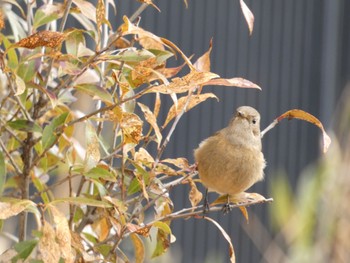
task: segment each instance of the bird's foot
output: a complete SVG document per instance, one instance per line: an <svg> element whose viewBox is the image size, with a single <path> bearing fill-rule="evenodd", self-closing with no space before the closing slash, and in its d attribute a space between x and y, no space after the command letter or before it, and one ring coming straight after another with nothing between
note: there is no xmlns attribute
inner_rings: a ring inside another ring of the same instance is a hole
<svg viewBox="0 0 350 263"><path fill-rule="evenodd" d="M225 215L231 211L232 209L229 202L227 202L227 203L223 205L222 210L223 214Z"/></svg>
<svg viewBox="0 0 350 263"><path fill-rule="evenodd" d="M208 199L208 189L207 187L205 194L203 208L203 216L207 213L209 212L210 208L209 202Z"/></svg>

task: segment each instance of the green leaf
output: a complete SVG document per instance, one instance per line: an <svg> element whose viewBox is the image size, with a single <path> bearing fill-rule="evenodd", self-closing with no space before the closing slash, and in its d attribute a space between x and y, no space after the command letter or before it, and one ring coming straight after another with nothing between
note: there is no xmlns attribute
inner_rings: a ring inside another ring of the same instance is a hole
<svg viewBox="0 0 350 263"><path fill-rule="evenodd" d="M83 36L83 32L85 31L77 29L73 29L72 31L68 32L68 35L65 42L65 46L68 54L78 57L79 51L79 45L86 46L84 34Z"/></svg>
<svg viewBox="0 0 350 263"><path fill-rule="evenodd" d="M0 38L2 41L4 45L7 52L8 57L8 61L7 66L12 69L13 69L17 68L18 62L17 54L15 50L15 49L9 47L13 44L7 39L7 37L2 34L0 34Z"/></svg>
<svg viewBox="0 0 350 263"><path fill-rule="evenodd" d="M175 55L171 52L162 50L153 49L149 49L149 51L153 53L156 56L157 60L158 63L162 63L166 61L169 58Z"/></svg>
<svg viewBox="0 0 350 263"><path fill-rule="evenodd" d="M116 182L116 176L111 172L107 170L100 167L94 167L86 173L85 172L85 176L90 178L97 179L102 179L107 181Z"/></svg>
<svg viewBox="0 0 350 263"><path fill-rule="evenodd" d="M165 223L160 221L156 221L158 222L153 223L153 225L151 226L156 227L163 230L166 234L171 234L171 229L168 224Z"/></svg>
<svg viewBox="0 0 350 263"><path fill-rule="evenodd" d="M45 187L40 180L40 179L35 176L31 176L33 177L31 178L34 185L36 189L40 192L42 192L41 195L41 197L45 204L49 203L50 201L49 197L47 193L48 192L43 192L45 189Z"/></svg>
<svg viewBox="0 0 350 263"><path fill-rule="evenodd" d="M52 145L55 141L57 137L55 133L56 129L65 122L66 119L69 113L68 112L64 112L64 113L57 117L52 120L50 124L45 127L43 133L42 137L42 141L43 149L47 149L47 148L52 146Z"/></svg>
<svg viewBox="0 0 350 263"><path fill-rule="evenodd" d="M20 119L18 120L12 121L7 123L11 128L16 130L28 132L35 132L42 133L42 131L41 127L34 122L28 120Z"/></svg>
<svg viewBox="0 0 350 263"><path fill-rule="evenodd" d="M53 204L59 203L63 202L66 202L77 205L85 205L97 207L108 208L112 207L113 206L109 203L102 201L85 197L65 197L67 198L62 198L56 199L50 203Z"/></svg>
<svg viewBox="0 0 350 263"><path fill-rule="evenodd" d="M27 61L28 60L21 62L18 67L17 72L18 75L24 82L28 82L32 80L36 74L35 61L36 60L31 60Z"/></svg>
<svg viewBox="0 0 350 263"><path fill-rule="evenodd" d="M134 177L130 184L128 188L127 194L130 195L131 195L140 191L141 190L141 186L137 179L135 178Z"/></svg>
<svg viewBox="0 0 350 263"><path fill-rule="evenodd" d="M6 181L6 171L5 160L2 152L0 152L0 195L1 197L4 187L4 185Z"/></svg>
<svg viewBox="0 0 350 263"><path fill-rule="evenodd" d="M18 259L27 259L30 254L31 254L33 250L36 246L38 242L37 240L29 240L27 241L23 241L14 245L15 250L18 252L17 256L15 256L12 260L12 262L17 262Z"/></svg>
<svg viewBox="0 0 350 263"><path fill-rule="evenodd" d="M51 6L50 10L46 10L46 13L44 10L40 9L37 10L34 16L33 28L36 29L41 26L51 22L60 18L61 14L59 12L60 10L57 6L56 11L53 5L49 5Z"/></svg>
<svg viewBox="0 0 350 263"><path fill-rule="evenodd" d="M144 49L140 50L133 49L129 49L125 51L121 51L118 55L114 56L114 60L115 59L126 62L139 62L156 56L151 52L147 50Z"/></svg>
<svg viewBox="0 0 350 263"><path fill-rule="evenodd" d="M87 94L94 98L95 97L99 98L100 99L105 102L109 103L113 103L113 99L109 92L97 84L84 83L86 84L80 84L75 86L76 89L81 91L82 92Z"/></svg>

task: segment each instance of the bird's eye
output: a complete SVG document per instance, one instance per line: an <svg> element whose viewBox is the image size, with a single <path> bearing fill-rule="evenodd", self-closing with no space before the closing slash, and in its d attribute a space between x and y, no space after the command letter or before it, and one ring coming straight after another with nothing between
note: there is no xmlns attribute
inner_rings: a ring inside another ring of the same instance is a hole
<svg viewBox="0 0 350 263"><path fill-rule="evenodd" d="M256 122L256 119L253 119L252 122L254 124L256 124L257 120Z"/></svg>

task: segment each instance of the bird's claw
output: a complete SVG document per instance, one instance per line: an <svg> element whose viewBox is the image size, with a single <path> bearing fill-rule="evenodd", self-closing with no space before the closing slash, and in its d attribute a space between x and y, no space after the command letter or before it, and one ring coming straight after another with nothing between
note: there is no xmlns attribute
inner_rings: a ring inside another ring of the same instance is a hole
<svg viewBox="0 0 350 263"><path fill-rule="evenodd" d="M222 210L223 214L225 215L230 212L232 208L231 207L229 202L227 202L227 203L223 205Z"/></svg>

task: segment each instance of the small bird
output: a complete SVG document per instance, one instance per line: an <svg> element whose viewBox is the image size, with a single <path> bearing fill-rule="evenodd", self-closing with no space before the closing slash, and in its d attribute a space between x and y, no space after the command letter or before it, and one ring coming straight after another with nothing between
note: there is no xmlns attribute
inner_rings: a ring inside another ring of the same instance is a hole
<svg viewBox="0 0 350 263"><path fill-rule="evenodd" d="M200 179L205 187L220 194L228 194L228 201L230 196L235 196L245 191L258 181L262 180L264 175L263 170L266 164L262 151L262 147L260 131L260 113L255 109L248 106L241 106L236 111L235 115L230 121L228 126L217 132L212 136L201 142L198 148L194 150L194 155Z"/></svg>

